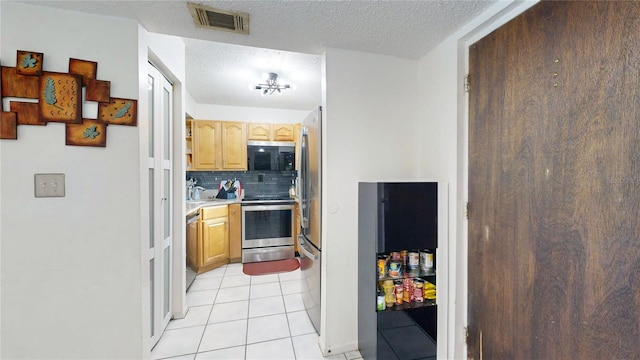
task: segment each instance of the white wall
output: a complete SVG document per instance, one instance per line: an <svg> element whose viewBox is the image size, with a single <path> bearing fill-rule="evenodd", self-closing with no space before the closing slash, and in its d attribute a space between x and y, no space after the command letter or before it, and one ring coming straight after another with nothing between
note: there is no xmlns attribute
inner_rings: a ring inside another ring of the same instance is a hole
<svg viewBox="0 0 640 360"><path fill-rule="evenodd" d="M193 118L193 114L197 113L196 112L197 104L190 94L187 91L185 99L185 114L192 118Z"/></svg>
<svg viewBox="0 0 640 360"><path fill-rule="evenodd" d="M456 167L456 98L457 83L456 64L452 57L456 50L456 41L450 41L442 44L419 61L420 99L417 104L421 120L417 121L416 132L420 134L417 166L422 177L434 177L449 184L448 205L449 212L448 239L447 243L440 243L437 254L438 262L438 312L447 315L447 321L438 321L438 335L439 355L454 356L453 348L446 342L454 339L450 329L454 328L455 317L452 316L455 302L455 272L450 267L451 262L455 263L456 231L456 184L457 180Z"/></svg>
<svg viewBox="0 0 640 360"><path fill-rule="evenodd" d="M283 109L247 107L208 104L196 104L196 111L192 115L194 119L211 120L236 121L243 122L266 123L281 123L285 124L292 123L300 123L313 109L307 111Z"/></svg>
<svg viewBox="0 0 640 360"><path fill-rule="evenodd" d="M413 140L417 115L416 103L418 90L417 78L418 62L404 59L336 49L326 49L326 90L323 149L324 162L323 175L322 279L323 283L321 330L320 343L325 352L333 353L357 349L357 265L358 181L414 180L417 176L417 149Z"/></svg>
<svg viewBox="0 0 640 360"><path fill-rule="evenodd" d="M0 166L2 179L0 191L2 310L1 336L3 341L0 358L139 358L143 357L141 310L140 268L139 127L109 125L106 148L65 146L65 126L61 123L50 123L46 126L19 126L17 140L0 140ZM43 52L45 71L67 72L69 57L98 61L97 79L111 81L111 96L138 98L137 24L131 21L23 5L2 1L0 58L3 66L15 66L17 49ZM34 173L60 172L66 174L66 196L62 198L33 198Z"/></svg>

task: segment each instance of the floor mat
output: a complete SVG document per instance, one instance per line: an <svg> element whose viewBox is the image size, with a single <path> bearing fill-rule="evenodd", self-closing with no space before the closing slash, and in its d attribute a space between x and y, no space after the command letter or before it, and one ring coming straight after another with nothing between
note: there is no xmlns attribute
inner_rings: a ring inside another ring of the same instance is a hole
<svg viewBox="0 0 640 360"><path fill-rule="evenodd" d="M248 263L243 263L243 270L244 274L251 275L262 275L294 271L300 267L299 261L295 257L290 259L280 260L260 262Z"/></svg>

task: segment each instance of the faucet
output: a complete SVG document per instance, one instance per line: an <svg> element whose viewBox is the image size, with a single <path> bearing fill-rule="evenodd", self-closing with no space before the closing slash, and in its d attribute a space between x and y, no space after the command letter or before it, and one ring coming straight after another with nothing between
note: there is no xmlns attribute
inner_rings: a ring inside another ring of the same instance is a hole
<svg viewBox="0 0 640 360"><path fill-rule="evenodd" d="M206 190L204 187L199 186L195 186L194 188L193 186L193 196L192 200L200 200L201 198L200 192Z"/></svg>
<svg viewBox="0 0 640 360"><path fill-rule="evenodd" d="M187 187L186 192L187 190L186 196L186 200L193 200L194 196L194 187L197 182L197 180L194 180L192 176L186 183Z"/></svg>

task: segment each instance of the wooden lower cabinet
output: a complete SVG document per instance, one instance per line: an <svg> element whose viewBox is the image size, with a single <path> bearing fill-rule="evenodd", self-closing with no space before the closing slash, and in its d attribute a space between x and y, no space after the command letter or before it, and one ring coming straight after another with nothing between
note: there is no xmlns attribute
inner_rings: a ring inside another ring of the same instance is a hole
<svg viewBox="0 0 640 360"><path fill-rule="evenodd" d="M198 274L218 267L225 264L229 263L229 229L228 206L222 206L208 207L200 209L199 231L194 255L194 247L189 244L189 239L187 239L187 259L194 259L193 261L189 260L191 268Z"/></svg>
<svg viewBox="0 0 640 360"><path fill-rule="evenodd" d="M241 243L242 229L241 204L229 204L229 216L228 214L229 221L229 258L230 262L241 262Z"/></svg>
<svg viewBox="0 0 640 360"><path fill-rule="evenodd" d="M229 223L227 217L223 217L202 221L202 260L203 266L216 265L221 265L227 263L229 259L228 230Z"/></svg>

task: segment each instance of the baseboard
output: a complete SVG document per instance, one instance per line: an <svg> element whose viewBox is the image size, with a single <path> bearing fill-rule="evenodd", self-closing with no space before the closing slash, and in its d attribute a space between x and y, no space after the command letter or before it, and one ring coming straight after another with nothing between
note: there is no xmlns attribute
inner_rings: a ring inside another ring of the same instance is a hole
<svg viewBox="0 0 640 360"><path fill-rule="evenodd" d="M328 348L325 347L324 340L321 336L319 339L319 344L323 354L323 356L328 356L346 353L348 352L360 350L358 348L358 343L354 342Z"/></svg>
<svg viewBox="0 0 640 360"><path fill-rule="evenodd" d="M189 308L185 306L182 311L182 312L176 314L172 314L172 319L176 320L179 319L184 319L186 316L189 310Z"/></svg>

